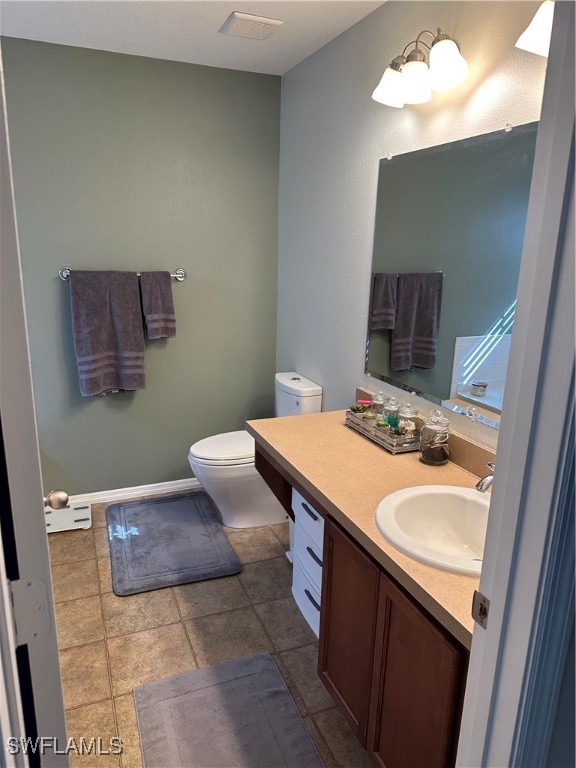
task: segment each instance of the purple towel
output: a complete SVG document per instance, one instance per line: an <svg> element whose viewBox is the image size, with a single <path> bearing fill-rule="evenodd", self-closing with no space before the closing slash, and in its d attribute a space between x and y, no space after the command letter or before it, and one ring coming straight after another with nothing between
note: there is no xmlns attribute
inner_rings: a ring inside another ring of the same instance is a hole
<svg viewBox="0 0 576 768"><path fill-rule="evenodd" d="M142 302L142 308L146 325L148 339L176 337L176 325L172 291L171 277L169 271L150 271L141 273L140 283Z"/></svg>
<svg viewBox="0 0 576 768"><path fill-rule="evenodd" d="M144 340L137 273L118 271L96 271L70 270L70 283L73 337L78 369L80 389L83 396L105 394L112 391L145 389L146 384L144 361Z"/></svg>
<svg viewBox="0 0 576 768"><path fill-rule="evenodd" d="M435 367L442 294L443 274L439 272L432 273L419 273L399 274L398 280L396 323L392 335L391 358L391 369L399 371L414 368L430 369Z"/></svg>
<svg viewBox="0 0 576 768"><path fill-rule="evenodd" d="M374 273L370 320L370 330L393 329L395 325L397 301L397 290L398 274Z"/></svg>

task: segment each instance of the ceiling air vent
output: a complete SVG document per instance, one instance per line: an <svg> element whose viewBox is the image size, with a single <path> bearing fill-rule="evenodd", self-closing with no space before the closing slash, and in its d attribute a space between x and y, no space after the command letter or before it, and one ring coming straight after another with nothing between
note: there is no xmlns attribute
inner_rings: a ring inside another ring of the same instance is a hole
<svg viewBox="0 0 576 768"><path fill-rule="evenodd" d="M219 31L225 34L232 35L261 40L266 39L279 26L283 24L283 21L234 11L230 15Z"/></svg>

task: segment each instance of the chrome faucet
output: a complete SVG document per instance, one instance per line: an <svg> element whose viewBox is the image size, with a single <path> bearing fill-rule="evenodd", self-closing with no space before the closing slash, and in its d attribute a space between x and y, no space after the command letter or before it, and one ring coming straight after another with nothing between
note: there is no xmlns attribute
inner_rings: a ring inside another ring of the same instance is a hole
<svg viewBox="0 0 576 768"><path fill-rule="evenodd" d="M489 474L479 480L475 487L477 491L484 493L492 486L494 478L494 474ZM487 465L492 472L493 473L495 469L495 463L488 463Z"/></svg>

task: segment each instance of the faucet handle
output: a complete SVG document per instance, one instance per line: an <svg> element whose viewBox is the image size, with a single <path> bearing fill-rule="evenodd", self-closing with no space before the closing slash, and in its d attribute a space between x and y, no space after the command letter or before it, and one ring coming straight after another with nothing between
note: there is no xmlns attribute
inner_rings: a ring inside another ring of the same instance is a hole
<svg viewBox="0 0 576 768"><path fill-rule="evenodd" d="M490 470L493 471L495 470L496 466L496 464L491 462L490 461L487 465Z"/></svg>

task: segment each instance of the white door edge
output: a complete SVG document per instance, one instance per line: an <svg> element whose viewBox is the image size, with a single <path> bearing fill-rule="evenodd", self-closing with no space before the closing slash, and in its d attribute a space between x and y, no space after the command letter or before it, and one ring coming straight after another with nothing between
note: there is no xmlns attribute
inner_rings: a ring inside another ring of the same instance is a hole
<svg viewBox="0 0 576 768"><path fill-rule="evenodd" d="M574 343L574 248L569 209L573 188L574 93L574 3L556 3L554 24L535 159L518 292L518 304L511 349L480 591L491 600L487 630L476 627L474 632L457 759L458 766L520 766L525 744L539 742L543 755L548 747L551 729L546 717L536 722L530 704L543 656L533 653L536 638L545 638L555 620L560 659L568 641L565 618L575 607L568 601L574 578L574 538L559 559L550 556L555 526L562 526L573 512L555 494L569 455L567 420L573 407ZM540 691L542 708L555 711L561 666L553 659L546 672L555 676L554 684ZM556 589L562 587L563 601L552 614L542 610L551 596L551 574L556 563ZM531 756L531 766L541 764Z"/></svg>
<svg viewBox="0 0 576 768"><path fill-rule="evenodd" d="M28 764L27 759L22 755L12 755L7 742L11 736L24 733L24 723L18 678L18 671L16 661L16 644L14 628L14 622L5 564L1 529L0 531L0 733L2 737L2 743L0 747L0 765L10 768L19 768Z"/></svg>
<svg viewBox="0 0 576 768"><path fill-rule="evenodd" d="M11 516L11 541L4 541L14 559L8 575L13 581L4 581L2 589L10 589L15 612L19 614L17 663L19 674L9 695L17 693L16 685L20 688L25 732L9 733L5 737L47 737L54 740L51 746L46 747L41 758L42 768L61 768L68 763L66 756L56 752L67 741L62 688L61 684L48 546L45 530L40 462L28 346L10 159L1 45L0 46L0 205L1 209L0 270L0 345L4 364L0 365L0 404L8 488L2 501L3 524ZM24 608L26 600L32 593L36 602ZM8 649L2 644L2 662Z"/></svg>

